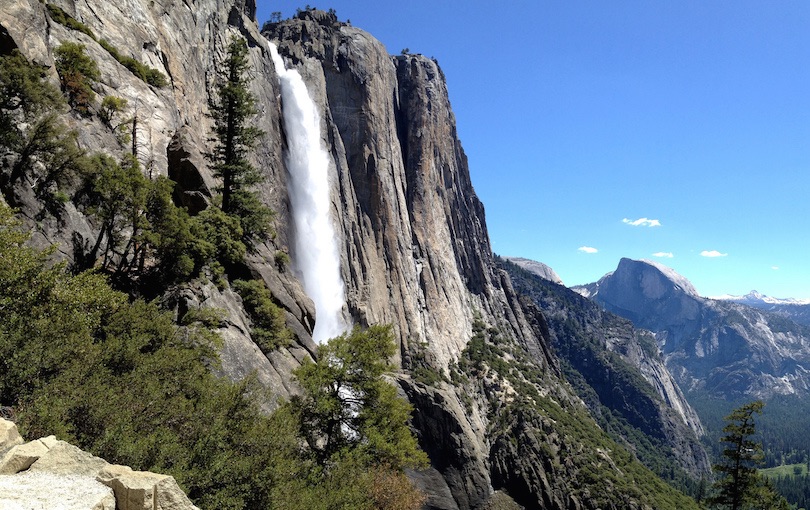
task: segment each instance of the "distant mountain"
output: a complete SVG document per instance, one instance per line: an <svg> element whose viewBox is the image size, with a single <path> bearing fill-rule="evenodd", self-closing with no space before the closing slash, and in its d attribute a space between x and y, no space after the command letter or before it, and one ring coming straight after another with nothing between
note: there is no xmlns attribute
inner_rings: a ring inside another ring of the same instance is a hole
<svg viewBox="0 0 810 510"><path fill-rule="evenodd" d="M533 274L557 284L564 285L562 280L551 267L541 262L519 257L502 257L506 260L516 265Z"/></svg>
<svg viewBox="0 0 810 510"><path fill-rule="evenodd" d="M701 390L730 399L742 397L768 398L777 395L810 394L810 327L796 322L785 316L731 301L713 300L699 296L689 281L669 268L653 262L623 258L616 270L594 283L574 289L580 293L591 298L612 312L629 319L637 326L654 332L669 368L680 385L687 390Z"/></svg>
<svg viewBox="0 0 810 510"><path fill-rule="evenodd" d="M791 319L798 323L810 326L810 299L782 299L769 297L754 290L743 296L735 296L727 295L712 297L711 299L734 302L743 304L782 315Z"/></svg>
<svg viewBox="0 0 810 510"><path fill-rule="evenodd" d="M525 259L519 264L510 259L496 259L501 267L508 272L515 290L532 301L541 310L546 321L554 352L560 358L564 374L604 429L618 440L628 445L644 463L666 478L675 479L673 466L683 470L696 479L710 471L708 458L696 437L703 434L701 422L664 364L652 333L634 327L630 321L604 310L594 302L526 267L548 267L543 264Z"/></svg>

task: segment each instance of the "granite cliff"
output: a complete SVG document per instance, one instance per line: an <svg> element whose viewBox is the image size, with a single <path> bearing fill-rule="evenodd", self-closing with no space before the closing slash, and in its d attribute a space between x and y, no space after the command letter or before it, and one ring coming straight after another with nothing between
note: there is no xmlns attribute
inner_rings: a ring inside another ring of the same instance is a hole
<svg viewBox="0 0 810 510"><path fill-rule="evenodd" d="M293 19L256 27L254 0L127 0L120 2L55 0L51 3L126 55L164 73L170 84L159 89L142 81L87 33L55 21L52 12L39 0L8 0L0 10L0 51L19 50L26 58L46 68L55 84L54 48L64 41L79 41L99 67L100 78L93 86L99 96L115 95L129 101L128 115L137 119L136 156L149 176L166 175L177 183L174 199L195 214L208 204L217 182L205 159L212 121L207 115L217 69L231 36L248 41L259 127L265 132L252 159L265 178L260 190L261 201L275 210L274 236L258 246L234 272L264 280L295 336L293 343L264 354L250 336L250 320L237 293L201 280L170 289L161 297L179 316L197 306L223 309L219 332L223 338L222 373L237 380L253 372L271 396L264 405L268 411L297 390L290 372L308 357L318 355L312 336L316 310L291 267L277 263L279 253L291 253L292 225L284 155L287 145L279 85L269 46L273 40L287 64L300 72L321 113L321 137L329 155L332 212L340 239L341 272L346 286L345 318L359 325L391 323L398 339L400 372L393 376L415 408L413 423L433 468L412 477L429 495L428 508L481 508L498 495L532 508L685 508L691 503L654 477L630 453L605 436L562 375L557 358L551 352L548 326L540 310L518 299L507 274L496 266L489 243L483 208L472 187L465 155L458 140L443 73L436 62L419 55L390 56L377 39L323 11L304 10ZM57 245L55 257L73 265L86 258L100 226L71 201L45 212L29 176L6 185L2 193L34 231L37 245ZM82 149L114 155L122 149L113 132L93 115L64 114Z"/></svg>

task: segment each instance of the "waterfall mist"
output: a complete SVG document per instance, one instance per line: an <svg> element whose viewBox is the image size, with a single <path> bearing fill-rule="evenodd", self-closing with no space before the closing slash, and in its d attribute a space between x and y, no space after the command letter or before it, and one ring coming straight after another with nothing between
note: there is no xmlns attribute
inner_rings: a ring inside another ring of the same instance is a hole
<svg viewBox="0 0 810 510"><path fill-rule="evenodd" d="M293 217L293 265L300 275L306 293L313 300L316 310L316 321L312 338L319 344L346 331L347 327L342 314L345 298L344 284L341 276L338 244L331 216L329 157L321 142L319 113L298 71L294 69L287 70L275 46L271 43L270 48L276 71L279 76L282 95L283 120L288 142L288 148L285 159L289 173L287 183Z"/></svg>

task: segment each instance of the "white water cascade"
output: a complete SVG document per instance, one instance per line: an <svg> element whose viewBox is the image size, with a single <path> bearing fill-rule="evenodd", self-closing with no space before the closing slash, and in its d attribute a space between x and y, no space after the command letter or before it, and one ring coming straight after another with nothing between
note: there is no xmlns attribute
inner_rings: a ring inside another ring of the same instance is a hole
<svg viewBox="0 0 810 510"><path fill-rule="evenodd" d="M345 302L344 283L341 276L338 242L331 216L329 157L321 142L319 113L298 70L286 68L275 45L271 43L270 48L274 64L279 77L282 96L283 119L288 141L288 150L285 156L288 172L288 187L293 219L293 266L299 273L306 293L313 300L316 310L316 319L313 338L318 344L344 333L348 328L342 313Z"/></svg>

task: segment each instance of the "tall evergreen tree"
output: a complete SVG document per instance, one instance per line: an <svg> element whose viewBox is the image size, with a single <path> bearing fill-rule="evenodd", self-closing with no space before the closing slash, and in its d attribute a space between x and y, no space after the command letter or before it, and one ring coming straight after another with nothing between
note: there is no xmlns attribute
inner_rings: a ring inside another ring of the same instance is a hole
<svg viewBox="0 0 810 510"><path fill-rule="evenodd" d="M723 429L724 435L720 440L726 444L721 463L714 466L714 470L720 475L714 485L718 493L711 499L715 505L732 510L759 508L779 509L787 507L787 502L776 494L772 486L763 480L757 469L764 457L761 443L753 439L756 432L754 416L762 414L764 403L758 400L747 404L735 410L724 419L729 422Z"/></svg>
<svg viewBox="0 0 810 510"><path fill-rule="evenodd" d="M222 180L221 192L221 207L226 214L238 217L243 231L243 237L249 246L268 233L272 211L262 204L254 187L263 180L260 172L250 163L248 155L255 147L256 141L264 132L250 122L256 113L255 98L249 89L250 79L247 43L242 39L233 36L228 46L227 55L216 87L217 97L212 100L211 109L214 120L214 149L209 155L215 176Z"/></svg>

